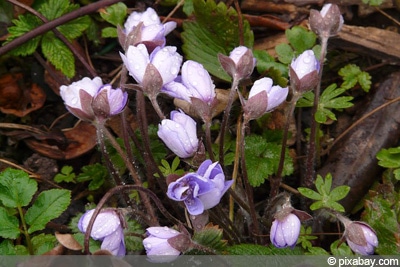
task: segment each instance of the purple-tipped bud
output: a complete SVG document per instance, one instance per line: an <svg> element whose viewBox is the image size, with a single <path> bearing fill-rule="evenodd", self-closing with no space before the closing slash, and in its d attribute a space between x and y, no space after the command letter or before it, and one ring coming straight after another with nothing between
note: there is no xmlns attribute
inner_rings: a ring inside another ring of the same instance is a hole
<svg viewBox="0 0 400 267"><path fill-rule="evenodd" d="M319 63L315 56L314 52L311 50L305 50L301 55L294 59L289 67L290 81L292 86L297 92L301 92L303 93L312 89L317 85L319 77L318 73L320 68Z"/></svg>
<svg viewBox="0 0 400 267"><path fill-rule="evenodd" d="M146 229L148 237L143 240L143 245L146 251L146 253L150 261L162 263L163 262L169 262L175 260L181 253L181 251L177 249L173 244L170 244L170 239L172 241L183 234L173 229L166 227L150 227Z"/></svg>
<svg viewBox="0 0 400 267"><path fill-rule="evenodd" d="M298 217L292 213L288 213L284 218L277 218L273 221L272 226L270 232L270 239L273 245L278 248L291 247L295 246L300 233L300 229L301 223Z"/></svg>
<svg viewBox="0 0 400 267"><path fill-rule="evenodd" d="M232 185L233 181L225 181L225 177L221 165L217 162L214 163L210 160L205 160L200 166L196 173L188 173L174 182L170 183L168 187L167 196L171 199L177 201L183 201L188 211L192 215L197 215L202 214L206 210L214 207L219 203L223 195L229 188Z"/></svg>
<svg viewBox="0 0 400 267"><path fill-rule="evenodd" d="M157 134L161 138L168 148L178 156L182 158L188 158L193 156L196 152L198 148L199 142L197 137L196 122L192 118L181 111L172 111L170 115L171 119L165 119L161 121Z"/></svg>
<svg viewBox="0 0 400 267"><path fill-rule="evenodd" d="M279 86L273 86L273 81L269 78L262 78L256 81L255 81L249 93L249 98L244 107L245 114L251 119L254 119L259 117L265 113L271 111L285 101L288 94L288 87L283 88Z"/></svg>
<svg viewBox="0 0 400 267"><path fill-rule="evenodd" d="M149 7L145 12L134 12L130 14L126 21L124 25L124 29L120 29L118 33L119 40L122 47L127 48L130 44L135 46L141 43L146 45L149 52L153 51L155 47L159 46L163 47L166 41L164 37L176 28L176 22L169 22L162 24L159 17L155 11L155 10Z"/></svg>
<svg viewBox="0 0 400 267"><path fill-rule="evenodd" d="M312 9L310 12L309 23L311 30L321 37L327 38L335 35L340 31L342 27L344 22L343 17L338 6L334 4L325 4L320 12Z"/></svg>
<svg viewBox="0 0 400 267"><path fill-rule="evenodd" d="M81 80L73 83L69 86L63 85L60 88L60 94L67 108L70 112L81 120L90 121L101 120L103 121L108 118L121 112L126 105L128 98L127 93L118 88L114 89L109 85L103 85L101 78L97 77L92 80L86 77Z"/></svg>
<svg viewBox="0 0 400 267"><path fill-rule="evenodd" d="M114 210L103 210L97 216L92 228L90 235L94 240L98 240L102 241L101 249L110 251L113 255L120 256L125 256L126 253L124 239L124 234L122 225L120 217ZM85 233L88 226L91 218L95 210L93 209L86 212L80 219L78 223L78 227L81 232Z"/></svg>
<svg viewBox="0 0 400 267"><path fill-rule="evenodd" d="M370 255L374 253L374 249L378 246L378 240L375 231L367 224L363 222L356 221L348 223L345 229L344 236L350 248L356 253L363 255Z"/></svg>
<svg viewBox="0 0 400 267"><path fill-rule="evenodd" d="M229 75L235 79L240 80L249 77L252 73L256 64L256 60L253 56L252 51L248 48L244 46L240 46L233 49L230 53L229 57L222 54L218 54L218 56L220 63L223 68Z"/></svg>

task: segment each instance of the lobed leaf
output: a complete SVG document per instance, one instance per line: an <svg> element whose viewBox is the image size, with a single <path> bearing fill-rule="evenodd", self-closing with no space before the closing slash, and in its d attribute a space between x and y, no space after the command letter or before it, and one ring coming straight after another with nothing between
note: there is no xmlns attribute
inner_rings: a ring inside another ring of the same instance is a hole
<svg viewBox="0 0 400 267"><path fill-rule="evenodd" d="M47 223L61 215L62 211L63 213L70 204L71 193L69 190L61 189L53 189L41 192L31 207L27 211L25 215L25 220L30 226L27 233L32 233L36 231L44 229Z"/></svg>
<svg viewBox="0 0 400 267"><path fill-rule="evenodd" d="M306 197L315 200L321 200L322 198L322 197L319 193L314 191L314 190L307 188L303 187L299 187L298 190L300 193L301 194Z"/></svg>
<svg viewBox="0 0 400 267"><path fill-rule="evenodd" d="M296 52L297 56L303 52L308 49L311 49L315 44L317 38L316 34L301 26L295 26L285 31L286 38L287 38L289 42Z"/></svg>
<svg viewBox="0 0 400 267"><path fill-rule="evenodd" d="M119 25L123 25L125 21L127 13L127 7L124 3L120 2L105 8L105 9L100 11L100 16L106 21L115 26Z"/></svg>
<svg viewBox="0 0 400 267"><path fill-rule="evenodd" d="M3 238L15 239L19 237L20 233L19 224L19 220L14 216L9 214L5 208L1 207L0 208L0 236Z"/></svg>

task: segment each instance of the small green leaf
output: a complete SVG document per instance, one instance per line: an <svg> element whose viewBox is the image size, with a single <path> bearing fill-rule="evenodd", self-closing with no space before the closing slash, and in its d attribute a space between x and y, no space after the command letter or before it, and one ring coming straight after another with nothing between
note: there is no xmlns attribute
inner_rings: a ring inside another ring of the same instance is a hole
<svg viewBox="0 0 400 267"><path fill-rule="evenodd" d="M324 207L326 207L326 206L323 201L317 201L313 203L310 206L310 210L315 210L320 209Z"/></svg>
<svg viewBox="0 0 400 267"><path fill-rule="evenodd" d="M30 202L34 194L37 190L37 183L34 179L30 179L27 173L23 171L9 168L0 173L0 199L5 207L15 208L27 206Z"/></svg>
<svg viewBox="0 0 400 267"><path fill-rule="evenodd" d="M275 62L275 58L270 55L269 55L267 51L259 50L254 50L253 52L254 56L257 60L257 70L260 74L264 74L267 73L269 77L273 79L275 84L277 84L284 87L287 86L288 69L286 64L278 63L280 62Z"/></svg>
<svg viewBox="0 0 400 267"><path fill-rule="evenodd" d="M322 196L317 192L311 189L303 187L299 187L298 190L300 193L301 194L306 197L315 200L322 200Z"/></svg>
<svg viewBox="0 0 400 267"><path fill-rule="evenodd" d="M41 234L35 236L31 239L35 255L41 255L49 251L54 248L57 244L58 243L56 237L53 235L41 233Z"/></svg>
<svg viewBox="0 0 400 267"><path fill-rule="evenodd" d="M2 207L0 207L0 236L4 238L17 239L20 234L19 225L19 221L15 216L11 215L9 215L6 209Z"/></svg>
<svg viewBox="0 0 400 267"><path fill-rule="evenodd" d="M385 0L363 0L361 1L365 4L367 4L371 6L377 6L381 5L384 1Z"/></svg>
<svg viewBox="0 0 400 267"><path fill-rule="evenodd" d="M330 208L339 212L345 212L345 208L340 204L337 202L328 202L325 204L325 208L326 207Z"/></svg>
<svg viewBox="0 0 400 267"><path fill-rule="evenodd" d="M297 56L303 52L308 49L311 49L315 44L317 37L312 31L310 31L303 27L299 26L295 26L285 31L286 38L287 38L289 42L296 52Z"/></svg>
<svg viewBox="0 0 400 267"><path fill-rule="evenodd" d="M200 230L195 232L192 239L199 244L200 244L206 247L211 248L218 251L222 251L226 246L227 241L222 239L223 233L222 229L218 228L218 226L208 226Z"/></svg>
<svg viewBox="0 0 400 267"><path fill-rule="evenodd" d="M322 188L325 194L329 194L330 191L331 193L332 177L332 176L329 172L325 177L325 179L324 184ZM321 178L322 180L322 177Z"/></svg>
<svg viewBox="0 0 400 267"><path fill-rule="evenodd" d="M95 163L97 164L83 166L81 170L82 171L76 178L77 182L81 182L90 181L88 188L91 192L92 191L96 190L102 186L109 175L107 168L99 163Z"/></svg>
<svg viewBox="0 0 400 267"><path fill-rule="evenodd" d="M342 185L335 188L329 193L329 196L330 200L334 201L338 201L345 198L349 192L350 191L350 187L346 185Z"/></svg>
<svg viewBox="0 0 400 267"><path fill-rule="evenodd" d="M43 15L49 20L53 20L57 18L70 11L79 7L78 5L70 4L70 1L66 0L50 0L43 2L38 9L39 12Z"/></svg>
<svg viewBox="0 0 400 267"><path fill-rule="evenodd" d="M36 231L44 229L46 224L53 219L61 215L62 212L66 210L70 203L71 193L69 190L61 189L53 189L41 192L31 207L27 211L25 215L25 220L30 226L27 233L32 233Z"/></svg>
<svg viewBox="0 0 400 267"><path fill-rule="evenodd" d="M349 89L353 87L358 83L359 83L363 90L367 92L370 90L371 84L371 77L367 72L361 71L361 70L357 65L353 64L349 64L344 67L340 69L338 73L342 77L344 81L341 86L341 88L348 89Z"/></svg>
<svg viewBox="0 0 400 267"><path fill-rule="evenodd" d="M104 38L114 38L118 37L117 30L116 28L110 27L106 27L101 30L101 36Z"/></svg>
<svg viewBox="0 0 400 267"><path fill-rule="evenodd" d="M296 107L312 107L314 102L314 93L311 91L307 91L309 92L304 93L297 103L296 102Z"/></svg>
<svg viewBox="0 0 400 267"><path fill-rule="evenodd" d="M55 67L63 72L66 76L70 78L75 75L75 62L74 57L72 53L66 46L62 41L55 37L53 32L47 32L43 37L41 44L42 51L44 55Z"/></svg>
<svg viewBox="0 0 400 267"><path fill-rule="evenodd" d="M252 244L237 244L239 245L228 246L226 250L228 251L229 255L272 255L271 249L269 247L260 245Z"/></svg>
<svg viewBox="0 0 400 267"><path fill-rule="evenodd" d="M54 178L54 180L56 183L67 182L67 183L71 182L75 183L75 178L76 176L74 172L73 173L73 168L70 166L67 165L63 166L60 172L61 173L56 174Z"/></svg>
<svg viewBox="0 0 400 267"><path fill-rule="evenodd" d="M77 38L81 36L86 29L88 29L89 26L91 22L90 18L87 16L83 16L64 24L56 28L67 38L67 39L72 40Z"/></svg>
<svg viewBox="0 0 400 267"><path fill-rule="evenodd" d="M379 165L385 168L400 168L400 147L396 147L396 148L383 149L378 152L376 156L378 160L378 165Z"/></svg>
<svg viewBox="0 0 400 267"><path fill-rule="evenodd" d="M14 255L29 255L29 253L26 247L21 245L16 245L15 247L13 243L11 240L7 239L5 240L3 240L0 244L0 255L5 255L9 256ZM2 266L14 266L15 264L15 262L13 262L14 265L10 264L6 264ZM13 257L9 257L7 258L11 258ZM4 260L2 263L4 264ZM3 259L5 258L4 256Z"/></svg>
<svg viewBox="0 0 400 267"><path fill-rule="evenodd" d="M335 241L330 245L330 248L332 255L339 256L350 256L355 255L347 244L343 242L344 243L339 244L341 240L340 239ZM340 244L340 246L338 245Z"/></svg>
<svg viewBox="0 0 400 267"><path fill-rule="evenodd" d="M233 7L228 8L222 1L216 4L214 0L193 0L193 11L195 20L188 21L184 21L183 26L184 30L181 35L183 42L182 50L185 52L186 58L201 63L207 70L211 74L225 81L230 81L231 77L223 71L217 57L218 53L227 54L240 44L239 35L238 16L236 11ZM254 40L253 33L247 20L243 20L243 24L241 28L244 39L244 45L249 48L252 48Z"/></svg>
<svg viewBox="0 0 400 267"><path fill-rule="evenodd" d="M128 227L124 230L125 234L125 241L126 249L129 251L139 251L143 250L143 246L142 239L140 236L144 234L145 232L140 224L137 221L130 219L127 221Z"/></svg>
<svg viewBox="0 0 400 267"><path fill-rule="evenodd" d="M278 44L275 48L275 50L278 56L278 60L283 63L286 64L290 64L295 56L294 52L290 45L283 43L282 44Z"/></svg>
<svg viewBox="0 0 400 267"><path fill-rule="evenodd" d="M124 3L120 2L120 3L115 4L105 8L105 10L100 12L100 16L105 20L111 24L115 26L124 24L126 15L127 15L127 7Z"/></svg>

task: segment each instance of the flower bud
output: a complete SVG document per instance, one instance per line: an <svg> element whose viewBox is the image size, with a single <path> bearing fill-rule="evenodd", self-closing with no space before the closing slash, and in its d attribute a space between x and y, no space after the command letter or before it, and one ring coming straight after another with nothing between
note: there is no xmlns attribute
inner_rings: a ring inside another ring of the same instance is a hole
<svg viewBox="0 0 400 267"><path fill-rule="evenodd" d="M300 229L301 223L299 218L292 213L288 213L284 218L277 218L273 221L272 226L270 232L270 239L274 246L280 248L289 247L293 247L295 246L300 233Z"/></svg>
<svg viewBox="0 0 400 267"><path fill-rule="evenodd" d="M121 222L120 216L113 210L103 210L97 216L92 228L90 235L94 240L102 240L101 249L110 251L112 255L123 256L126 254L123 228ZM85 233L88 226L91 218L95 210L93 209L86 212L80 219L78 223L78 227L81 232Z"/></svg>
<svg viewBox="0 0 400 267"><path fill-rule="evenodd" d="M173 240L182 235L181 233L173 229L166 227L150 227L146 229L148 237L143 240L143 245L146 251L148 258L153 262L169 262L175 260L181 253L181 251L175 248L172 243L172 246L169 241L172 239Z"/></svg>
<svg viewBox="0 0 400 267"><path fill-rule="evenodd" d="M199 141L197 137L196 122L192 118L181 111L171 111L171 119L165 119L161 121L157 134L161 138L168 148L178 156L182 158L188 158L193 156L198 149Z"/></svg>
<svg viewBox="0 0 400 267"><path fill-rule="evenodd" d="M311 30L321 37L327 38L335 35L340 31L343 25L344 21L339 8L336 4L325 4L320 12L312 9L310 12L309 23Z"/></svg>
<svg viewBox="0 0 400 267"><path fill-rule="evenodd" d="M318 74L320 68L319 63L314 54L313 50L305 50L301 55L294 59L289 67L290 80L291 84L295 91L303 93L312 89L318 84L319 75Z"/></svg>
<svg viewBox="0 0 400 267"><path fill-rule="evenodd" d="M285 101L288 94L288 88L283 88L279 86L273 86L273 82L272 79L264 77L254 82L254 83L249 93L248 101L246 103L244 107L244 111L246 115L250 119L255 119L259 117L265 113L271 111Z"/></svg>
<svg viewBox="0 0 400 267"><path fill-rule="evenodd" d="M240 46L233 49L230 53L229 57L222 54L218 54L218 58L222 67L229 75L235 79L240 80L249 77L252 73L256 64L256 60L253 56L252 51L248 48L244 46Z"/></svg>
<svg viewBox="0 0 400 267"><path fill-rule="evenodd" d="M378 246L378 240L375 232L367 223L356 221L348 223L345 229L344 236L350 248L356 253L363 255L370 255L374 253L374 248Z"/></svg>

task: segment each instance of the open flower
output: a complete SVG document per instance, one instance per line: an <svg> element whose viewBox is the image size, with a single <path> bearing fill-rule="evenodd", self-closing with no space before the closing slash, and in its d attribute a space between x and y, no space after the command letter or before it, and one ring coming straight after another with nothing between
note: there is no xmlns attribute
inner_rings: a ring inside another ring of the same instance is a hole
<svg viewBox="0 0 400 267"><path fill-rule="evenodd" d="M198 215L203 213L203 211L214 207L219 203L223 195L229 188L232 185L233 181L225 181L225 177L221 165L217 162L214 163L210 160L205 160L200 166L196 173L189 173L169 184L167 193L168 197L176 201L183 201L188 211L192 215Z"/></svg>
<svg viewBox="0 0 400 267"><path fill-rule="evenodd" d="M188 60L182 65L181 76L174 81L165 85L161 91L173 97L181 99L190 102L192 97L199 99L208 105L212 103L215 97L215 86L209 74L202 64L191 60Z"/></svg>
<svg viewBox="0 0 400 267"><path fill-rule="evenodd" d="M178 156L182 158L187 158L192 157L197 150L198 149L199 141L197 137L196 122L192 118L181 111L172 111L170 115L171 119L165 119L161 121L157 134L161 138L168 148Z"/></svg>
<svg viewBox="0 0 400 267"><path fill-rule="evenodd" d="M94 240L98 240L102 241L101 249L110 251L114 255L119 256L123 256L126 254L124 238L123 228L121 224L120 218L114 210L103 210L97 216L92 228L90 235ZM81 232L85 233L88 226L91 218L95 210L93 209L86 212L80 219L78 223L78 227Z"/></svg>
<svg viewBox="0 0 400 267"><path fill-rule="evenodd" d="M311 50L306 50L300 55L295 59L292 62L289 68L290 79L292 87L298 92L304 92L308 91L312 89L316 86L318 82L319 62L316 58L314 52Z"/></svg>
<svg viewBox="0 0 400 267"><path fill-rule="evenodd" d="M222 54L218 54L218 58L222 67L229 75L235 79L240 80L249 77L252 73L256 64L256 60L253 56L252 51L248 48L244 46L239 46L231 51L229 57Z"/></svg>
<svg viewBox="0 0 400 267"><path fill-rule="evenodd" d="M119 53L122 59L131 76L140 84L147 87L142 83L148 80L150 85L154 79L160 79L157 77L161 77L160 90L162 86L173 81L177 76L179 72L182 61L182 56L177 53L177 48L173 46L157 47L150 55L148 52L144 44L140 44L137 46L129 46L129 47L125 54ZM149 64L151 67L149 70Z"/></svg>
<svg viewBox="0 0 400 267"><path fill-rule="evenodd" d="M293 247L295 246L300 233L300 228L301 224L300 220L296 215L292 213L288 213L287 215L282 218L277 218L273 221L270 232L270 239L274 246L280 248L289 247Z"/></svg>
<svg viewBox="0 0 400 267"><path fill-rule="evenodd" d="M356 253L363 255L369 255L374 254L374 250L378 245L378 240L375 231L367 224L362 222L356 221L348 223L345 229L344 236L350 248Z"/></svg>
<svg viewBox="0 0 400 267"><path fill-rule="evenodd" d="M149 259L154 262L169 262L174 260L182 253L176 249L169 243L169 239L176 237L181 233L171 228L165 227L150 227L146 229L148 235L143 241L143 245L146 251L146 253Z"/></svg>
<svg viewBox="0 0 400 267"><path fill-rule="evenodd" d="M124 25L124 29L119 35L120 42L123 47L127 47L130 45L137 45L141 43L145 44L149 51L152 51L155 47L160 46L162 47L165 46L165 36L169 33L176 28L176 22L169 22L162 24L159 17L155 11L155 10L149 7L145 12L132 12L126 21Z"/></svg>
<svg viewBox="0 0 400 267"><path fill-rule="evenodd" d="M68 110L79 119L87 121L104 120L121 112L126 105L128 98L127 93L118 88L114 90L109 84L103 85L101 78L97 77L91 80L90 78L86 77L79 81L73 82L70 86L62 85L60 88L60 94Z"/></svg>

